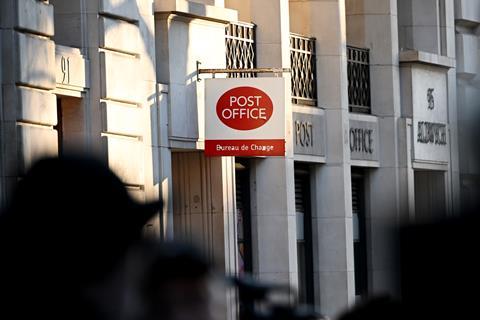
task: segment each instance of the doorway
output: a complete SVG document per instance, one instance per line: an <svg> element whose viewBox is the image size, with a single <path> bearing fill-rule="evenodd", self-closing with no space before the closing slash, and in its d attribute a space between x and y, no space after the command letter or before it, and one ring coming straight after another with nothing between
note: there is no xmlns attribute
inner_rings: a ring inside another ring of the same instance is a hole
<svg viewBox="0 0 480 320"><path fill-rule="evenodd" d="M57 124L54 128L58 131L58 145L59 155L71 152L75 152L84 151L86 138L85 121L85 115L81 98L72 97L59 95L57 98Z"/></svg>
<svg viewBox="0 0 480 320"><path fill-rule="evenodd" d="M297 256L298 278L298 282L299 302L303 304L314 304L314 291L313 268L313 254L312 231L311 196L310 169L308 165L296 163L294 176L295 182L295 204L297 232Z"/></svg>
<svg viewBox="0 0 480 320"><path fill-rule="evenodd" d="M366 191L365 193L366 185L365 172L360 169L354 169L351 174L352 204L353 234L355 282L355 295L359 298L365 297L368 293L368 281L367 258L367 248L366 225Z"/></svg>
<svg viewBox="0 0 480 320"><path fill-rule="evenodd" d="M443 171L416 170L414 173L415 207L415 223L422 223L429 222L446 217L446 173Z"/></svg>

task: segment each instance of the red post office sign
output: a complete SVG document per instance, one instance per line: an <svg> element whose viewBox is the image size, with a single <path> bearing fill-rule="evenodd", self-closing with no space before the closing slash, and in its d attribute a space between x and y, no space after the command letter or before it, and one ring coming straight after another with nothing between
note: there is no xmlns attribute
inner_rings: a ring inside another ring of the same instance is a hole
<svg viewBox="0 0 480 320"><path fill-rule="evenodd" d="M251 78L247 79L206 79L205 110L205 155L210 156L285 156L285 83L283 78Z"/></svg>

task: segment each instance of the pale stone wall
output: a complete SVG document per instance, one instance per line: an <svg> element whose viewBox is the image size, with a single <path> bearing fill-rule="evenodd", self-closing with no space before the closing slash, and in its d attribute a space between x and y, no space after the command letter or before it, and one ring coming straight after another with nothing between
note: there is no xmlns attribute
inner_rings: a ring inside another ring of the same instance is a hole
<svg viewBox="0 0 480 320"><path fill-rule="evenodd" d="M62 45L78 47L79 53L67 46L58 51L59 66L64 68L67 60L69 68L68 83L64 83L64 69L58 70L56 94L68 103L66 96L76 96L81 99L76 108L77 122L70 122L68 129L72 140L84 135L81 144L85 152L92 153L103 159L119 176L129 189L132 195L140 201L159 198L162 182L159 173L160 154L158 144L158 110L159 92L157 92L155 50L153 0L120 1L114 0L78 1L52 1L60 30L55 40ZM158 218L150 223L157 234L161 232ZM73 111L63 117L70 117L76 114ZM80 75L85 76L83 84Z"/></svg>
<svg viewBox="0 0 480 320"><path fill-rule="evenodd" d="M53 6L43 1L25 0L11 1L0 2L0 23L2 60L2 73L1 82L3 103L0 134L2 143L2 151L0 155L2 166L1 174L3 183L3 194L7 196L18 177L21 177L34 161L43 156L57 154L57 134L53 127L56 123L56 103L55 96L51 91L55 86L55 54L54 43L51 39L54 33L53 20Z"/></svg>

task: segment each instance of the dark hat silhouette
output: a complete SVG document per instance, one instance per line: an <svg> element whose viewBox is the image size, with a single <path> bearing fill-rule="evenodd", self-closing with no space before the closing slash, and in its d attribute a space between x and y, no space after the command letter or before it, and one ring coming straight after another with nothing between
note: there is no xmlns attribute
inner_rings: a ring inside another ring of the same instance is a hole
<svg viewBox="0 0 480 320"><path fill-rule="evenodd" d="M141 238L143 225L156 213L160 211L162 206L160 201L146 204L139 203L132 198L119 178L102 162L91 157L75 155L43 159L37 162L20 181L6 209L0 216L0 279L2 290L12 298L24 299L35 294L36 301L49 300L56 300L56 305L70 294L77 295L76 289L90 286L102 281L117 265L132 244Z"/></svg>

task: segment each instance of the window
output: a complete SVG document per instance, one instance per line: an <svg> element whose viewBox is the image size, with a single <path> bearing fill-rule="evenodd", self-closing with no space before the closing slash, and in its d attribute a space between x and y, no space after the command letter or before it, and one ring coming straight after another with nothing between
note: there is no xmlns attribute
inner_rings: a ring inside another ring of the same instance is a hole
<svg viewBox="0 0 480 320"><path fill-rule="evenodd" d="M315 52L315 38L310 38L295 34L290 34L290 50L291 72L291 78L292 102L296 104L316 106L317 104L316 75Z"/></svg>
<svg viewBox="0 0 480 320"><path fill-rule="evenodd" d="M248 69L256 67L255 42L255 26L254 24L239 22L232 22L226 26L226 69ZM255 73L245 73L229 73L227 77L237 78L250 77L254 77Z"/></svg>
<svg viewBox="0 0 480 320"><path fill-rule="evenodd" d="M349 108L350 112L367 113L371 113L370 81L369 58L369 50L350 46L347 46L347 62L348 84L348 90Z"/></svg>

